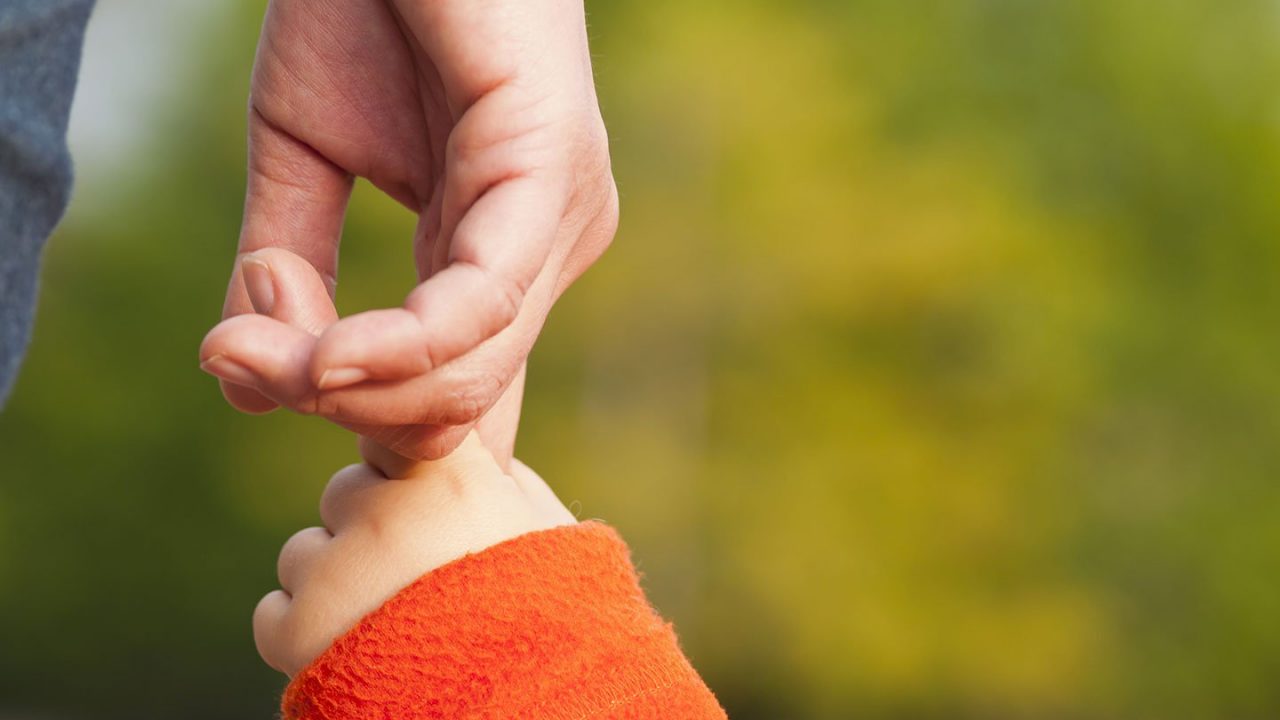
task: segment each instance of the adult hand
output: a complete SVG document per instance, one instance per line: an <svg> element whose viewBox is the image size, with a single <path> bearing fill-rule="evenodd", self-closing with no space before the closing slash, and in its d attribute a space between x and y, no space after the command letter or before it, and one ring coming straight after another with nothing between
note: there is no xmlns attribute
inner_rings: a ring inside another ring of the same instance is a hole
<svg viewBox="0 0 1280 720"><path fill-rule="evenodd" d="M221 322L201 347L202 367L221 378L227 401L246 412L264 412L281 405L355 428L403 455L430 459L449 453L516 380L553 301L605 250L617 226L617 198L591 72L582 4L576 0L272 0L266 16L251 88L248 191L237 259ZM339 240L353 177L364 177L419 216L413 242L420 283L400 308L370 311L337 321L332 310ZM268 249L286 250L308 263L323 281L290 286ZM515 414L506 413L498 434L514 435Z"/></svg>

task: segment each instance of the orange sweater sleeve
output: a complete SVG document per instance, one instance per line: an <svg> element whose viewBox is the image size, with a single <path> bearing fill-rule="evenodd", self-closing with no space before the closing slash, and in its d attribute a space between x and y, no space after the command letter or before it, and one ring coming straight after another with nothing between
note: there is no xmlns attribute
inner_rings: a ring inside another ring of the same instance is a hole
<svg viewBox="0 0 1280 720"><path fill-rule="evenodd" d="M529 534L467 556L423 576L366 617L292 680L285 692L282 708L285 720L425 720L429 719L646 720L707 720L727 717L680 650L672 627L658 616L645 599L626 546L614 530L600 523L588 522Z"/></svg>

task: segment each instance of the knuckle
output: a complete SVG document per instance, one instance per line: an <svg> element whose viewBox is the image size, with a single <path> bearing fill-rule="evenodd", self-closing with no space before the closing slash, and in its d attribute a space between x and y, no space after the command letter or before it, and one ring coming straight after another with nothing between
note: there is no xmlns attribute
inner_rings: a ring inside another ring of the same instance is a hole
<svg viewBox="0 0 1280 720"><path fill-rule="evenodd" d="M273 590L262 597L256 606L253 615L254 628L264 634L275 628L275 622L278 618L272 610L282 602L287 602L284 592L280 590Z"/></svg>
<svg viewBox="0 0 1280 720"><path fill-rule="evenodd" d="M509 325L515 320L519 313L523 303L527 288L517 280L509 278L499 279L495 278L491 285L492 305L492 316L495 328L499 330Z"/></svg>
<svg viewBox="0 0 1280 720"><path fill-rule="evenodd" d="M261 598L254 610L252 621L254 642L260 657L271 667L281 669L282 652L280 646L281 627L288 612L290 603L287 594L280 590L275 590Z"/></svg>
<svg viewBox="0 0 1280 720"><path fill-rule="evenodd" d="M468 392L460 394L454 397L449 419L451 424L460 424L474 422L479 419L487 408L487 403L479 396Z"/></svg>
<svg viewBox="0 0 1280 720"><path fill-rule="evenodd" d="M335 529L349 512L355 503L356 490L363 483L368 471L365 465L355 464L347 467L335 474L330 480L320 498L319 510L321 518L329 528Z"/></svg>
<svg viewBox="0 0 1280 720"><path fill-rule="evenodd" d="M602 188L593 194L591 200L578 208L581 230L562 270L562 283L572 282L600 259L613 243L619 224L620 215L618 189L610 174L604 178Z"/></svg>
<svg viewBox="0 0 1280 720"><path fill-rule="evenodd" d="M446 162L449 167L466 167L475 163L489 151L510 140L510 135L496 132L491 123L476 122L474 116L459 122L447 138L445 150Z"/></svg>
<svg viewBox="0 0 1280 720"><path fill-rule="evenodd" d="M331 538L326 528L316 526L302 529L292 535L285 543L281 551L281 559L301 560L316 550Z"/></svg>
<svg viewBox="0 0 1280 720"><path fill-rule="evenodd" d="M615 178L610 174L607 178L605 191L604 204L600 213L601 228L610 240L618 229L621 213L620 197Z"/></svg>
<svg viewBox="0 0 1280 720"><path fill-rule="evenodd" d="M437 368L452 359L452 355L444 351L431 342L424 341L420 348L420 355L425 360L426 368Z"/></svg>
<svg viewBox="0 0 1280 720"><path fill-rule="evenodd" d="M618 229L620 220L620 202L616 183L613 178L608 176L595 216L584 234L584 240L587 244L593 262L601 256L612 243Z"/></svg>
<svg viewBox="0 0 1280 720"><path fill-rule="evenodd" d="M611 159L607 134L602 120L597 116L583 124L583 128L579 133L574 150L574 166L576 183L582 191L600 193L613 181Z"/></svg>
<svg viewBox="0 0 1280 720"><path fill-rule="evenodd" d="M620 217L620 201L617 185L613 173L606 132L602 121L597 118L588 123L579 140L573 170L573 208L582 229L580 244L583 251L590 251L596 259L607 249L617 229Z"/></svg>
<svg viewBox="0 0 1280 720"><path fill-rule="evenodd" d="M326 529L319 527L311 527L299 531L289 538L282 548L277 560L277 577L284 589L292 592L298 589L298 584L305 581L305 569L314 559L331 537Z"/></svg>
<svg viewBox="0 0 1280 720"><path fill-rule="evenodd" d="M486 373L462 385L451 394L446 424L459 425L475 422L480 419L496 401L502 391L503 383L501 379L491 374Z"/></svg>

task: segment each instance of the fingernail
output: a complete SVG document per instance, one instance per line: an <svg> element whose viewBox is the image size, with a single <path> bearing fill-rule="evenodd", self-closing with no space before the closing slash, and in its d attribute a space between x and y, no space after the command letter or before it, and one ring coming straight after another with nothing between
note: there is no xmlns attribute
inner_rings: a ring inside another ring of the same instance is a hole
<svg viewBox="0 0 1280 720"><path fill-rule="evenodd" d="M267 263L251 254L244 256L241 262L243 276L246 289L256 314L270 315L274 308L275 296L273 277L270 267Z"/></svg>
<svg viewBox="0 0 1280 720"><path fill-rule="evenodd" d="M350 386L368 379L369 375L366 371L358 368L331 368L322 373L317 384L318 388L324 390L330 390Z"/></svg>
<svg viewBox="0 0 1280 720"><path fill-rule="evenodd" d="M253 387L256 383L257 379L255 375L245 367L221 355L215 355L200 363L200 369L219 378L235 384Z"/></svg>

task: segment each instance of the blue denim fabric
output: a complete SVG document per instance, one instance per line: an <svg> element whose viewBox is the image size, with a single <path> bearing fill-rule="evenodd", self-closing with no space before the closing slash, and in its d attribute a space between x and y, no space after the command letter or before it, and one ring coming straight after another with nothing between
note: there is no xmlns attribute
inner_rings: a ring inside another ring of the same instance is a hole
<svg viewBox="0 0 1280 720"><path fill-rule="evenodd" d="M44 243L62 216L70 196L73 172L66 142L67 123L79 67L85 26L94 0L0 0L0 408L8 395L29 338L34 310L40 259Z"/></svg>

